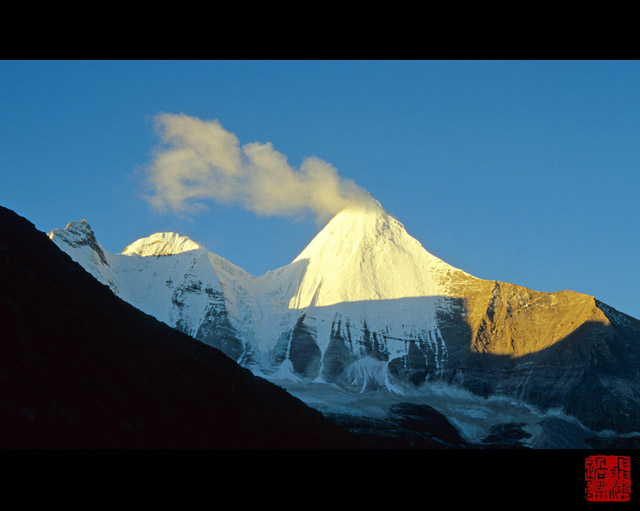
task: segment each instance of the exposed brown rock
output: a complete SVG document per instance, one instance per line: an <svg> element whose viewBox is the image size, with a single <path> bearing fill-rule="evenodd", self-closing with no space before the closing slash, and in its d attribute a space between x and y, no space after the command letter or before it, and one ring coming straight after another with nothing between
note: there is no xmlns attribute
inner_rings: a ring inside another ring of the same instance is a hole
<svg viewBox="0 0 640 511"><path fill-rule="evenodd" d="M466 295L467 320L472 330L471 351L481 353L488 353L518 357L543 350L566 338L586 322L597 322L607 326L611 323L597 306L593 297L571 291L562 291L551 293L538 292L524 287L497 281L480 281L475 286L477 291Z"/></svg>
<svg viewBox="0 0 640 511"><path fill-rule="evenodd" d="M519 399L545 410L556 408L576 417L587 426L597 430L609 429L619 432L640 431L640 321L613 309L590 296L570 291L546 293L503 282L469 279L459 288L464 291L464 299L451 300L453 312L441 312L439 324L450 351L450 356L441 378L483 396L498 394Z"/></svg>

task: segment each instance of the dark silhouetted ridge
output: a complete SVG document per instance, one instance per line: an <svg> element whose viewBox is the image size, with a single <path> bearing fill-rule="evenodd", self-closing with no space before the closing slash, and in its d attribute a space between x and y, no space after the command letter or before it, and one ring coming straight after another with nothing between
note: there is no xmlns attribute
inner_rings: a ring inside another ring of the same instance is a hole
<svg viewBox="0 0 640 511"><path fill-rule="evenodd" d="M119 299L105 286L98 282L29 222L8 209L0 207L0 447L7 448L339 448L358 446L352 436L280 388L240 367L221 352L171 328Z"/></svg>

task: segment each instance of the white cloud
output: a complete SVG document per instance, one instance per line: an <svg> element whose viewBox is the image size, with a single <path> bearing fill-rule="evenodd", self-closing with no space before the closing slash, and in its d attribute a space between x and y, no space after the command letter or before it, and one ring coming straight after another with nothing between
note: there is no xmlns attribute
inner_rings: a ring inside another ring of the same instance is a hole
<svg viewBox="0 0 640 511"><path fill-rule="evenodd" d="M203 120L182 114L160 113L154 119L154 127L163 145L155 150L153 160L146 170L146 182L152 192L147 197L153 206L161 210L185 213L195 213L205 207L208 201L226 204L237 204L259 215L292 217L311 212L320 221L326 220L354 201L368 200L369 194L350 180L342 179L332 165L316 157L306 157L298 170L288 164L286 156L274 149L271 143L249 143L241 146L237 137L224 129L218 120Z"/></svg>

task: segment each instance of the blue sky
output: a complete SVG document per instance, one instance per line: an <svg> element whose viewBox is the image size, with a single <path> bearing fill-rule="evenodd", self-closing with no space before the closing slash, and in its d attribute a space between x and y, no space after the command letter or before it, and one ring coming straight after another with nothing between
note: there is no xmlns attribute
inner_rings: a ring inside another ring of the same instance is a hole
<svg viewBox="0 0 640 511"><path fill-rule="evenodd" d="M477 277L511 282L542 291L569 289L589 294L640 319L639 281L640 226L640 61L0 61L0 204L28 218L43 232L85 218L106 250L118 252L135 239L160 231L174 231L188 236L257 276L291 261L320 230L312 215L299 219L259 216L241 207L208 202L209 209L193 216L155 211L143 197L142 179L160 142L152 123L157 113L185 114L204 121L216 119L241 142L269 142L297 169L308 156L315 156L335 166L341 178L352 180L372 194L431 253Z"/></svg>

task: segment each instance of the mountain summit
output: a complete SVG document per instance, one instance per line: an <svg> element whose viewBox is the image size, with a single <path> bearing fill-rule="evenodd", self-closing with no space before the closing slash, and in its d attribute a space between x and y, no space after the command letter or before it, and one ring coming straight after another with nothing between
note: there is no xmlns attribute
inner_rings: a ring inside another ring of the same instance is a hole
<svg viewBox="0 0 640 511"><path fill-rule="evenodd" d="M161 232L138 240L129 245L123 250L122 254L127 255L138 255L142 257L171 255L204 248L188 238L172 232Z"/></svg>
<svg viewBox="0 0 640 511"><path fill-rule="evenodd" d="M308 245L293 262L304 261L308 264L295 295L291 300L290 307L300 309L312 306L325 306L339 303L375 300L391 300L400 298L436 296L450 296L452 292L450 285L451 280L470 276L442 261L425 250L419 242L408 234L402 224L388 214L376 200L344 209L335 216Z"/></svg>
<svg viewBox="0 0 640 511"><path fill-rule="evenodd" d="M509 283L475 278L432 255L374 200L340 210L291 263L256 278L230 262L177 235L157 234L131 245L123 254L109 254L96 243L79 244L71 233L55 229L50 235L52 241L125 300L174 327L221 350L242 365L274 381L292 381L302 385L332 385L343 390L360 394L420 395L437 383L482 397L503 396L541 411L560 410L596 430L640 431L640 322L588 296L570 291L542 293ZM130 257L130 251L142 255L165 255L161 257Z"/></svg>

